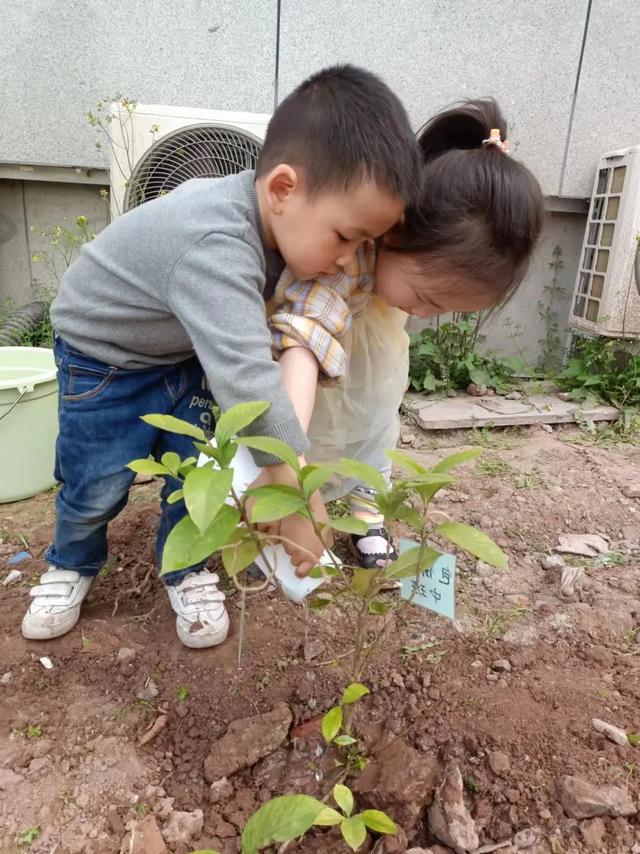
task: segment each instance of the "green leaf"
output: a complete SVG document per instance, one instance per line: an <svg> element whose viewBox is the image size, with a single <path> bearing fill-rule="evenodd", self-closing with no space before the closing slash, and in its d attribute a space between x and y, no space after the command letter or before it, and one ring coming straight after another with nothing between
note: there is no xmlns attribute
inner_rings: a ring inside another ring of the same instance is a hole
<svg viewBox="0 0 640 854"><path fill-rule="evenodd" d="M353 810L354 804L354 800L352 792L347 786L340 784L336 784L333 788L332 794L335 801L346 816L350 816Z"/></svg>
<svg viewBox="0 0 640 854"><path fill-rule="evenodd" d="M508 564L508 557L497 544L481 531L471 526L457 522L447 522L437 526L437 531L448 540L486 563L501 569L506 569Z"/></svg>
<svg viewBox="0 0 640 854"><path fill-rule="evenodd" d="M353 851L358 851L366 839L366 827L363 820L359 814L352 817L344 819L340 826L343 837L345 841Z"/></svg>
<svg viewBox="0 0 640 854"><path fill-rule="evenodd" d="M254 562L259 553L259 549L257 544L250 533L244 530L239 528L232 534L231 543L224 546L221 553L224 567L227 573L232 577L236 575Z"/></svg>
<svg viewBox="0 0 640 854"><path fill-rule="evenodd" d="M412 474L427 474L428 470L414 461L410 456L401 451L388 449L384 452L388 458Z"/></svg>
<svg viewBox="0 0 640 854"><path fill-rule="evenodd" d="M369 613L376 615L384 615L390 608L389 604L378 600L374 600L369 603L368 609Z"/></svg>
<svg viewBox="0 0 640 854"><path fill-rule="evenodd" d="M364 685L360 683L352 683L346 687L343 693L341 700L341 705L349 705L354 703L366 695L370 693L369 689Z"/></svg>
<svg viewBox="0 0 640 854"><path fill-rule="evenodd" d="M432 472L437 473L445 473L457 466L467 461L475 458L484 453L484 449L480 448L471 448L471 449L448 456L440 461L432 467Z"/></svg>
<svg viewBox="0 0 640 854"><path fill-rule="evenodd" d="M384 812L377 810L366 810L359 814L368 828L375 832L385 834L396 834L398 831L397 825Z"/></svg>
<svg viewBox="0 0 640 854"><path fill-rule="evenodd" d="M329 605L333 603L334 599L333 595L329 593L319 593L317 596L310 600L309 605L311 609L316 610L321 610Z"/></svg>
<svg viewBox="0 0 640 854"><path fill-rule="evenodd" d="M322 488L327 481L332 477L332 473L320 467L312 465L306 465L301 471L301 475L303 483L303 493L308 499L313 493Z"/></svg>
<svg viewBox="0 0 640 854"><path fill-rule="evenodd" d="M355 479L362 483L372 487L379 492L385 492L388 488L384 476L376 469L368 464L350 459L344 458L338 461L323 464L323 468L341 476L347 479Z"/></svg>
<svg viewBox="0 0 640 854"><path fill-rule="evenodd" d="M178 476L182 461L179 455L174 452L165 452L161 458L161 463L176 477Z"/></svg>
<svg viewBox="0 0 640 854"><path fill-rule="evenodd" d="M144 459L136 459L129 463L127 467L137 473L152 475L166 475L170 473L162 464L151 458Z"/></svg>
<svg viewBox="0 0 640 854"><path fill-rule="evenodd" d="M172 571L189 567L202 562L227 542L230 536L240 521L240 513L234 508L223 505L212 523L204 532L200 532L190 517L186 516L177 523L170 532L166 541L162 558L162 567L160 576Z"/></svg>
<svg viewBox="0 0 640 854"><path fill-rule="evenodd" d="M264 848L274 842L283 842L295 839L305 834L326 809L326 805L314 798L306 795L284 795L268 801L253 814L245 826L242 836L242 854L258 854L259 849Z"/></svg>
<svg viewBox="0 0 640 854"><path fill-rule="evenodd" d="M633 746L640 746L640 734L630 733L627 737L628 742Z"/></svg>
<svg viewBox="0 0 640 854"><path fill-rule="evenodd" d="M238 443L253 449L261 451L264 453L273 455L279 458L286 463L298 473L301 469L297 455L290 445L278 439L271 437L258 436L254 437L242 437L237 439Z"/></svg>
<svg viewBox="0 0 640 854"><path fill-rule="evenodd" d="M191 456L181 461L178 471L180 475L185 476L197 465L197 457Z"/></svg>
<svg viewBox="0 0 640 854"><path fill-rule="evenodd" d="M491 382L491 378L487 372L477 368L469 371L469 377L471 381L478 386L488 386Z"/></svg>
<svg viewBox="0 0 640 854"><path fill-rule="evenodd" d="M339 570L334 566L329 564L327 565L319 565L315 567L308 573L309 577L317 579L335 576L339 574Z"/></svg>
<svg viewBox="0 0 640 854"><path fill-rule="evenodd" d="M323 736L326 742L330 743L340 731L343 719L343 711L341 706L334 706L323 716L321 727Z"/></svg>
<svg viewBox="0 0 640 854"><path fill-rule="evenodd" d="M342 532L356 535L365 536L370 527L368 523L363 520L353 516L330 519L329 524L332 529Z"/></svg>
<svg viewBox="0 0 640 854"><path fill-rule="evenodd" d="M334 744L341 746L349 746L356 743L356 739L348 735L345 734L337 736L334 740Z"/></svg>
<svg viewBox="0 0 640 854"><path fill-rule="evenodd" d="M278 520L299 512L306 509L305 501L301 495L297 494L293 494L276 486L271 486L272 493L257 500L252 509L251 520L254 524Z"/></svg>
<svg viewBox="0 0 640 854"><path fill-rule="evenodd" d="M314 826L334 826L338 824L343 820L343 816L336 810L330 807L326 807L320 815L316 819L314 822Z"/></svg>
<svg viewBox="0 0 640 854"><path fill-rule="evenodd" d="M389 578L398 579L414 577L423 571L431 567L436 560L441 556L440 552L428 546L422 547L422 555L420 546L415 546L400 555L398 559L387 567L384 574Z"/></svg>
<svg viewBox="0 0 640 854"><path fill-rule="evenodd" d="M145 423L168 432L189 436L202 442L204 442L206 438L203 430L186 421L170 415L156 414L150 414L141 417Z"/></svg>
<svg viewBox="0 0 640 854"><path fill-rule="evenodd" d="M236 434L253 422L270 408L270 403L266 401L256 401L254 402L240 403L226 410L218 419L215 430L215 437L218 447L222 447Z"/></svg>
<svg viewBox="0 0 640 854"><path fill-rule="evenodd" d="M423 379L422 384L422 389L425 391L431 392L435 391L438 385L438 381L431 371L427 371Z"/></svg>
<svg viewBox="0 0 640 854"><path fill-rule="evenodd" d="M179 701L183 702L188 698L189 694L189 687L182 685L184 686L180 686L176 693L176 697Z"/></svg>
<svg viewBox="0 0 640 854"><path fill-rule="evenodd" d="M167 503L170 505L174 504L181 500L183 497L184 492L183 489L178 489L171 492L167 498Z"/></svg>
<svg viewBox="0 0 640 854"><path fill-rule="evenodd" d="M406 522L417 532L421 531L423 523L422 515L414 508L406 504L402 504L396 509L395 518Z"/></svg>
<svg viewBox="0 0 640 854"><path fill-rule="evenodd" d="M193 469L187 476L184 482L184 494L186 507L194 523L202 533L206 530L227 498L230 490L233 478L233 473L232 469L222 470L213 468L212 464L208 464L201 467Z"/></svg>

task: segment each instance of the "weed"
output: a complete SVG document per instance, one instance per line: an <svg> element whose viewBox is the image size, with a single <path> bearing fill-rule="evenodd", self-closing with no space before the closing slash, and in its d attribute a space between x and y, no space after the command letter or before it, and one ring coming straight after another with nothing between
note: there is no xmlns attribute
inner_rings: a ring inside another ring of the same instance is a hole
<svg viewBox="0 0 640 854"><path fill-rule="evenodd" d="M562 298L565 290L560 283L560 275L565 266L562 257L562 246L556 245L552 253L552 260L548 263L551 271L551 280L543 289L543 299L538 302L538 313L543 325L543 337L537 342L541 345L542 355L540 361L540 369L547 375L556 371L560 366L562 359L562 340L560 334L560 325L557 310L558 300Z"/></svg>
<svg viewBox="0 0 640 854"><path fill-rule="evenodd" d="M31 739L40 738L43 734L43 729L41 724L36 724L32 725L28 725L25 729L24 734L26 738Z"/></svg>
<svg viewBox="0 0 640 854"><path fill-rule="evenodd" d="M40 836L41 830L40 826L32 826L18 833L18 838L20 846L29 846Z"/></svg>
<svg viewBox="0 0 640 854"><path fill-rule="evenodd" d="M543 475L536 468L533 471L524 473L520 476L516 476L514 479L514 484L517 489L531 489L542 488L546 486L546 481Z"/></svg>
<svg viewBox="0 0 640 854"><path fill-rule="evenodd" d="M481 428L473 428L471 432L473 444L487 449L500 450L511 450L520 446L524 440L524 435L522 429L518 427L497 428L487 427Z"/></svg>
<svg viewBox="0 0 640 854"><path fill-rule="evenodd" d="M517 608L498 610L486 614L483 627L485 635L489 638L495 638L503 636L513 624L522 620L531 614L531 609L526 607L515 607Z"/></svg>
<svg viewBox="0 0 640 854"><path fill-rule="evenodd" d="M513 475L513 468L505 461L498 458L484 458L477 461L474 472L480 476L493 477L503 477Z"/></svg>
<svg viewBox="0 0 640 854"><path fill-rule="evenodd" d="M87 649L91 644L92 643L91 639L83 634L81 636L81 645L83 649Z"/></svg>
<svg viewBox="0 0 640 854"><path fill-rule="evenodd" d="M143 817L147 816L150 812L151 808L149 804L145 802L142 802L136 806L136 811L139 816Z"/></svg>
<svg viewBox="0 0 640 854"><path fill-rule="evenodd" d="M621 410L640 406L640 357L629 343L623 340L598 338L593 340L577 336L574 340L574 354L565 370L558 375L558 382L574 399L591 403L606 402Z"/></svg>
<svg viewBox="0 0 640 854"><path fill-rule="evenodd" d="M189 696L190 691L188 687L183 685L179 687L176 693L176 697L178 701L182 702L186 700Z"/></svg>

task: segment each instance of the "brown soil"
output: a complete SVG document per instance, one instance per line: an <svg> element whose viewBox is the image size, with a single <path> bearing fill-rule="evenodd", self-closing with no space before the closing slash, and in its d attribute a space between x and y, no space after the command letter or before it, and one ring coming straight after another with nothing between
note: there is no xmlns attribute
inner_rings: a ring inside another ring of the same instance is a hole
<svg viewBox="0 0 640 854"><path fill-rule="evenodd" d="M494 571L463 556L458 559L457 619L453 624L415 607L398 620L367 681L372 691L359 714L377 720L425 754L456 760L462 770L468 803L482 844L499 842L528 827L539 827L536 851L590 852L578 822L565 817L555 786L565 773L627 788L637 803L640 792L640 748L617 746L592 729L591 718L601 718L629 732L640 732L640 500L624 496L639 480L639 450L630 446L583 446L566 441L572 431L531 429L477 436L489 446L480 464L470 463L460 469L459 487L440 498L436 506L455 519L483 526L510 555L509 571ZM238 667L239 595L228 598L233 632L223 646L198 653L183 648L175 636L172 611L152 568L157 507L157 484L135 486L129 505L112 527L110 564L95 584L77 627L62 639L41 643L24 641L18 630L30 587L44 568L42 555L52 531L54 493L0 508L0 570L7 575L6 560L27 543L33 558L18 565L24 578L3 592L0 613L0 675L8 673L0 687L0 767L17 774L0 791L0 852L116 854L128 823L152 810L162 829L174 810L204 810L204 829L189 847L171 843L168 850L180 852L213 846L225 853L238 851L239 827L260 802L275 794L296 789L319 795L332 772L317 756L318 741L296 739L294 758L282 774L283 751L232 778L236 793L225 809L211 803L202 767L211 745L234 720L267 711L283 700L293 711L294 725L318 715L335 702L343 685L340 672L322 661L349 648L346 625L339 613L329 608L311 617L310 637L322 640L324 651L310 663L303 661L303 625L274 592L248 599L242 664ZM610 556L604 561L576 559L587 571L580 596L562 598L558 574L540 567L563 533L599 533L610 539ZM630 852L639 840L638 817L606 820L605 852ZM420 448L408 452L427 465L459 446L475 441L469 433L427 440L412 428ZM139 747L141 735L164 709L168 725L148 744ZM509 768L496 775L487 760L494 750L507 754ZM432 843L424 821L411 831L413 846ZM136 696L153 679L159 695L143 702ZM41 830L29 846L20 844L20 834L34 826ZM513 669L505 673L491 669L495 660L508 659ZM435 640L437 645L408 654L402 650ZM329 850L328 843L310 841L307 850ZM129 662L117 658L122 647L134 651ZM54 669L44 669L41 656L50 656Z"/></svg>

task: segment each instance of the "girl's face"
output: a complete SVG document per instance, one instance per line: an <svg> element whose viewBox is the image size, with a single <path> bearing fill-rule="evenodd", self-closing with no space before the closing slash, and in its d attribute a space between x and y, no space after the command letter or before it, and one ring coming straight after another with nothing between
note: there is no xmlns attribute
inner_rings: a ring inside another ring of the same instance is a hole
<svg viewBox="0 0 640 854"><path fill-rule="evenodd" d="M427 274L420 270L411 256L393 252L381 245L377 252L375 283L375 293L387 303L419 318L425 318L450 312L471 312L483 310L492 306L500 297L499 293L485 284L441 267Z"/></svg>

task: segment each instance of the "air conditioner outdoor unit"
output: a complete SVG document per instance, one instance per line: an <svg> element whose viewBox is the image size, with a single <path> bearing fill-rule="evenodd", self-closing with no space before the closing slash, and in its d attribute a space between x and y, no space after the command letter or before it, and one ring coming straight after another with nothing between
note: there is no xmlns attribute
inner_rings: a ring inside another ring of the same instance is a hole
<svg viewBox="0 0 640 854"><path fill-rule="evenodd" d="M271 115L137 104L131 109L119 103L112 105L112 119L109 126L111 142L110 178L111 184L111 214L115 217L143 203L166 193L185 181L197 177L219 177L254 168Z"/></svg>
<svg viewBox="0 0 640 854"><path fill-rule="evenodd" d="M640 263L636 263L640 230L640 145L604 154L599 162L570 311L569 327L592 335L619 338L640 337L640 277L635 276L634 265L640 275Z"/></svg>

